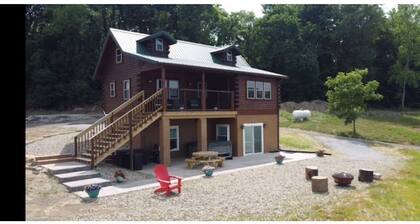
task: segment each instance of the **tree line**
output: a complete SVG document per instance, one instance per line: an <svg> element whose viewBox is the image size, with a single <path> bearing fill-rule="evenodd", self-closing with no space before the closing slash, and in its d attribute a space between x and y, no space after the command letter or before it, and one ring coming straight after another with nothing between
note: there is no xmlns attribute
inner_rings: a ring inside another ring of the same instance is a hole
<svg viewBox="0 0 420 224"><path fill-rule="evenodd" d="M341 72L349 72L356 69L368 69L367 81L376 80L380 83L378 91L384 100L370 104L377 107L398 107L403 106L420 107L420 29L420 7L416 5L401 5L386 14L379 5L263 5L263 16L259 19L251 12L244 11L228 13L218 5L27 5L26 10L26 104L28 109L70 109L74 107L96 104L100 101L99 84L92 77L105 37L110 27L151 34L161 30L169 32L177 39L219 46L235 43L239 45L243 55L252 66L290 76L282 85L282 101L298 101L318 99L326 99L325 81Z"/></svg>

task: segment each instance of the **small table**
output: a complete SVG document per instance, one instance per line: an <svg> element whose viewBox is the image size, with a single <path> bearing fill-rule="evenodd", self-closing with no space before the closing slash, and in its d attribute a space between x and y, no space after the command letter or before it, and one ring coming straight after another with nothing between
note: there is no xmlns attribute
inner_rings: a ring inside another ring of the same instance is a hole
<svg viewBox="0 0 420 224"><path fill-rule="evenodd" d="M213 158L216 158L218 156L218 152L212 151L201 151L197 152L193 152L192 154L192 157L196 159L201 159L205 160L205 159L209 160Z"/></svg>

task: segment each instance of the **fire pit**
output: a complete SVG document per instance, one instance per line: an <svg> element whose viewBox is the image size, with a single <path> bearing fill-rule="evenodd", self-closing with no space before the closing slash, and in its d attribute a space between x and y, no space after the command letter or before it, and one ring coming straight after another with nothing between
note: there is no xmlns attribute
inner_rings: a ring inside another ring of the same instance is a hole
<svg viewBox="0 0 420 224"><path fill-rule="evenodd" d="M343 172L339 172L341 173L336 173L333 175L332 176L334 179L335 183L336 183L340 186L345 186L350 185L353 179L354 179L353 175L352 175L349 173Z"/></svg>

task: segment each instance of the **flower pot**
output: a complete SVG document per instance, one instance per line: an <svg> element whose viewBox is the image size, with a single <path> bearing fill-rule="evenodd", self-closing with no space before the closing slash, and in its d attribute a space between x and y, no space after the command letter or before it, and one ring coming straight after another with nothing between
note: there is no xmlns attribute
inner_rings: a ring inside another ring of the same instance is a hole
<svg viewBox="0 0 420 224"><path fill-rule="evenodd" d="M117 183L121 183L124 182L125 179L121 176L117 176L116 179Z"/></svg>
<svg viewBox="0 0 420 224"><path fill-rule="evenodd" d="M277 163L278 164L282 164L283 161L285 157L283 156L277 156L276 155L275 160Z"/></svg>
<svg viewBox="0 0 420 224"><path fill-rule="evenodd" d="M208 177L212 176L213 172L213 170L211 169L207 169L209 170L205 170L203 171L206 177Z"/></svg>
<svg viewBox="0 0 420 224"><path fill-rule="evenodd" d="M97 198L100 191L100 189L96 189L98 190L87 191L87 195L88 194L90 198Z"/></svg>
<svg viewBox="0 0 420 224"><path fill-rule="evenodd" d="M316 154L318 157L323 157L325 153L323 150L319 150L321 151L317 151Z"/></svg>

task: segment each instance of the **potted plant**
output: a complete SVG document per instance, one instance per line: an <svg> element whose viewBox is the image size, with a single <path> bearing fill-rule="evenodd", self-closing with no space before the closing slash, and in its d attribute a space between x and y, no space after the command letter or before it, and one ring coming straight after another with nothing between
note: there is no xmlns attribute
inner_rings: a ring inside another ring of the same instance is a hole
<svg viewBox="0 0 420 224"><path fill-rule="evenodd" d="M282 164L283 161L285 157L283 154L279 153L276 157L275 155L275 160L277 163L278 164Z"/></svg>
<svg viewBox="0 0 420 224"><path fill-rule="evenodd" d="M97 198L100 190L101 188L101 186L96 184L91 184L93 185L89 185L85 187L84 191L88 194L90 198Z"/></svg>
<svg viewBox="0 0 420 224"><path fill-rule="evenodd" d="M321 150L323 149L319 150L316 152L317 157L318 156L319 157L323 157L325 154L325 150Z"/></svg>
<svg viewBox="0 0 420 224"><path fill-rule="evenodd" d="M116 179L117 183L122 183L126 178L124 174L121 170L117 170L116 172L115 170L114 177Z"/></svg>
<svg viewBox="0 0 420 224"><path fill-rule="evenodd" d="M208 177L212 176L213 172L215 168L216 167L209 166L207 165L202 168L202 172L204 173L206 177Z"/></svg>

